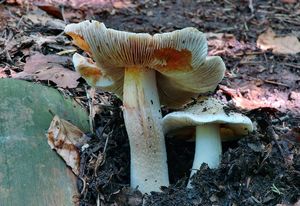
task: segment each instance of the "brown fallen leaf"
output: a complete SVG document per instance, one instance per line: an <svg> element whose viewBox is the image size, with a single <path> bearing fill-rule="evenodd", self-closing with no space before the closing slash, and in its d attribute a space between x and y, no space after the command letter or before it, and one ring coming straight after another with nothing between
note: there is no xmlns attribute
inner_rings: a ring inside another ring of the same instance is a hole
<svg viewBox="0 0 300 206"><path fill-rule="evenodd" d="M63 20L63 16L61 10L62 9L59 9L58 5L52 5L48 3L44 2L35 2L34 5L43 10L49 14L55 17Z"/></svg>
<svg viewBox="0 0 300 206"><path fill-rule="evenodd" d="M53 119L48 130L48 134L47 134L49 146L59 154L63 158L67 165L71 167L74 174L79 175L80 154L79 153L80 148L87 142L88 138L80 129L73 125L69 122L65 120L61 119L56 115Z"/></svg>
<svg viewBox="0 0 300 206"><path fill-rule="evenodd" d="M273 94L268 90L264 88L256 86L255 82L251 81L247 87L237 89L233 89L228 87L224 85L219 85L221 91L225 94L231 97L235 107L248 111L260 108L271 108L284 112L290 111L297 115L300 114L300 106L296 102L300 102L300 99L293 99L292 102L289 98L289 94L285 92L280 92L276 89Z"/></svg>
<svg viewBox="0 0 300 206"><path fill-rule="evenodd" d="M259 36L257 40L257 45L260 49L265 50L271 49L273 53L284 54L295 54L300 52L300 43L297 37L292 35L290 35L282 37L277 37L274 31L270 28L268 30L260 35Z"/></svg>
<svg viewBox="0 0 300 206"><path fill-rule="evenodd" d="M79 82L77 81L81 75L74 71L65 68L61 65L69 61L68 57L65 57L57 55L51 55L35 54L28 59L24 67L24 71L16 74L11 77L20 79L43 80L49 80L55 83L58 87L65 88L76 88Z"/></svg>
<svg viewBox="0 0 300 206"><path fill-rule="evenodd" d="M38 9L29 12L23 17L24 19L28 24L37 25L47 26L48 28L53 26L54 24L56 27L55 29L63 30L66 24L65 23L63 20L55 18L55 19L51 16L45 11Z"/></svg>

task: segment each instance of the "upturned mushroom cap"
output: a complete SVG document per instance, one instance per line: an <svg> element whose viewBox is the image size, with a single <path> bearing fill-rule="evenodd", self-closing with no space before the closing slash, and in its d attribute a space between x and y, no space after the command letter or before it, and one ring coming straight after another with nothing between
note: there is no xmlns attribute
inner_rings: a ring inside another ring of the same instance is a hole
<svg viewBox="0 0 300 206"><path fill-rule="evenodd" d="M227 113L224 110L225 105L216 99L210 97L204 99L198 103L188 108L183 111L174 112L170 113L163 118L163 128L165 133L172 133L172 135L176 137L179 136L183 139L191 139L191 135L195 132L195 127L199 125L210 124L219 124L220 128L220 134L222 141L232 140L248 134L248 133L253 131L253 126L252 122L249 118L244 115L238 113L232 112Z"/></svg>
<svg viewBox="0 0 300 206"><path fill-rule="evenodd" d="M93 61L92 59L85 57L77 53L76 52L73 56L73 62L74 66L76 69L87 82L89 85L93 85L97 84L97 86L104 88L108 87L106 88L114 87L114 83L110 78L106 78L106 76L102 74L102 72L99 68Z"/></svg>
<svg viewBox="0 0 300 206"><path fill-rule="evenodd" d="M97 67L83 67L81 63L81 68L76 67L85 79L93 86L107 89L122 98L123 94L124 72L126 68L134 68L153 69L157 71L156 75L158 91L161 103L173 107L178 107L190 101L192 97L196 97L201 93L213 91L224 76L225 66L221 58L217 56L207 57L207 44L205 36L203 33L194 28L188 28L168 33L158 34L152 35L144 33L133 33L115 30L106 28L104 24L96 21L85 21L80 23L67 25L65 29L66 34L70 35L73 39L75 44L89 54L96 63ZM76 53L74 57L75 62L79 57ZM108 82L112 84L107 85Z"/></svg>

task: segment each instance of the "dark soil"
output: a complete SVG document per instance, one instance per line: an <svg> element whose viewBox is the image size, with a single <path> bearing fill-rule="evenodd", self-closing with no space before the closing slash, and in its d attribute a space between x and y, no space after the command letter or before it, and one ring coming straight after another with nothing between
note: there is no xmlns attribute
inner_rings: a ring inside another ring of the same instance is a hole
<svg viewBox="0 0 300 206"><path fill-rule="evenodd" d="M227 65L226 76L215 93L216 97L229 104L233 110L243 112L251 118L257 127L256 131L237 142L224 143L221 167L212 171L204 164L194 177L192 190L185 188L192 164L195 144L166 138L171 186L161 188L163 192L156 192L144 196L137 190L129 189L129 145L120 107L123 103L111 94L102 92L96 95L101 110L95 117L95 133L88 147L81 155L81 169L78 185L80 193L80 206L99 205L256 205L296 204L300 197L300 55L275 55L270 51L264 52L256 47L257 36L270 27L279 35L293 34L300 38L300 3L296 1L259 1L237 1L186 1L132 1L129 7L122 8L111 3L104 4L100 7L75 9L65 4L63 11L57 4L49 4L49 7L38 7L31 4L16 5L0 0L0 77L8 78L23 70L26 58L35 53L52 54L74 48L66 37L62 35L64 23L63 18L68 22L78 22L88 18L104 22L107 27L135 32L158 33L193 26L204 32L223 33L221 37L208 37L210 55L220 55ZM82 81L77 89L59 89L66 94L80 99L82 104L88 108L88 100L85 93L85 83ZM37 35L43 37L44 43L36 44ZM63 63L64 67L72 69L72 64ZM51 36L56 36L54 41L44 40ZM55 86L54 82L40 82L49 84ZM165 107L164 114L171 112ZM103 103L104 97L109 104ZM29 37L35 34L35 38ZM44 13L41 9L49 13Z"/></svg>

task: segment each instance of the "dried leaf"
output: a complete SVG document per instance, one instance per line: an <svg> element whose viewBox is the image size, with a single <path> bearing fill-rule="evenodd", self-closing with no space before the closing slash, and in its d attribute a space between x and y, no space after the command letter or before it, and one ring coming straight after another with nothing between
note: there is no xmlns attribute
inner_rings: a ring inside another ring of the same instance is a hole
<svg viewBox="0 0 300 206"><path fill-rule="evenodd" d="M59 118L58 116L54 116L49 128L47 136L48 138L48 143L52 150L53 149L63 158L67 165L71 167L73 172L77 175L79 175L79 171L80 159L79 148L87 142L88 138L81 130L67 121Z"/></svg>
<svg viewBox="0 0 300 206"><path fill-rule="evenodd" d="M43 10L49 14L57 18L62 19L63 19L63 16L61 11L58 7L57 5L52 5L48 3L44 2L35 2L35 4L34 5Z"/></svg>
<svg viewBox="0 0 300 206"><path fill-rule="evenodd" d="M65 22L59 19L54 19L44 11L40 10L35 10L31 12L30 12L25 15L24 16L24 21L29 22L27 23L32 22L33 25L41 25L49 27L57 26L56 27L55 29L58 29L63 30L65 26Z"/></svg>
<svg viewBox="0 0 300 206"><path fill-rule="evenodd" d="M295 54L300 52L300 43L296 36L289 35L289 36L280 37L276 37L276 35L274 31L270 28L266 31L267 32L260 34L257 40L257 45L260 49L265 50L271 49L273 53L284 54Z"/></svg>
<svg viewBox="0 0 300 206"><path fill-rule="evenodd" d="M33 39L30 37L23 35L22 37L18 38L16 36L9 38L8 37L9 41L8 40L6 44L5 42L5 50L7 50L11 56L15 55L18 52L22 51L23 53L24 49L26 49L30 47L35 43ZM0 53L2 52L0 49Z"/></svg>
<svg viewBox="0 0 300 206"><path fill-rule="evenodd" d="M223 85L220 85L220 89L227 95L231 97L235 107L246 110L251 110L261 108L269 108L278 110L284 112L290 111L296 114L300 114L300 108L298 103L300 99L292 100L292 102L289 98L289 94L285 92L274 91L273 93L269 92L271 91L261 87L255 86L255 82L250 82L247 86L248 90L244 88L246 87L242 87L238 89L233 89Z"/></svg>
<svg viewBox="0 0 300 206"><path fill-rule="evenodd" d="M68 57L64 57L56 55L49 55L37 54L30 57L27 61L24 67L24 71L12 76L15 78L23 79L44 80L49 80L55 83L58 87L67 88L76 88L79 82L76 81L81 77L77 72L64 68L61 64L68 62Z"/></svg>

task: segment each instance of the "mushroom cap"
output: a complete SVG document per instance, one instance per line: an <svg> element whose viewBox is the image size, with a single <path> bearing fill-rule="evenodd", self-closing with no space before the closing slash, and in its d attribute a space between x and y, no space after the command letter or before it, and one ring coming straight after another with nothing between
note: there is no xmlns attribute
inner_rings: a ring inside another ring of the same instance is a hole
<svg viewBox="0 0 300 206"><path fill-rule="evenodd" d="M200 125L209 124L220 124L220 135L222 140L226 141L239 138L253 131L253 126L252 122L249 118L244 115L234 112L225 112L224 109L225 105L216 99L211 97L202 98L202 101L194 105L189 107L183 111L173 112L166 115L163 119L163 126L164 132L176 137L179 135L181 139L191 139L191 135L195 136L195 130L196 126ZM188 136L184 135L187 134Z"/></svg>
<svg viewBox="0 0 300 206"><path fill-rule="evenodd" d="M89 54L96 63L99 71L95 77L95 70L89 71L91 67L85 67L77 68L75 62L75 67L85 79L94 79L87 82L92 86L99 87L115 93L122 99L123 93L123 87L125 68L131 68L152 69L156 70L157 87L161 103L171 107L178 107L190 101L193 97L197 97L201 93L205 93L213 91L224 76L225 66L221 58L217 56L207 57L207 44L205 35L201 32L194 28L187 28L167 33L151 35L144 33L134 33L107 29L104 24L96 21L85 21L80 23L67 25L65 29L65 33L71 36L75 44ZM102 83L103 80L111 82L111 86ZM77 54L73 59L79 58Z"/></svg>

